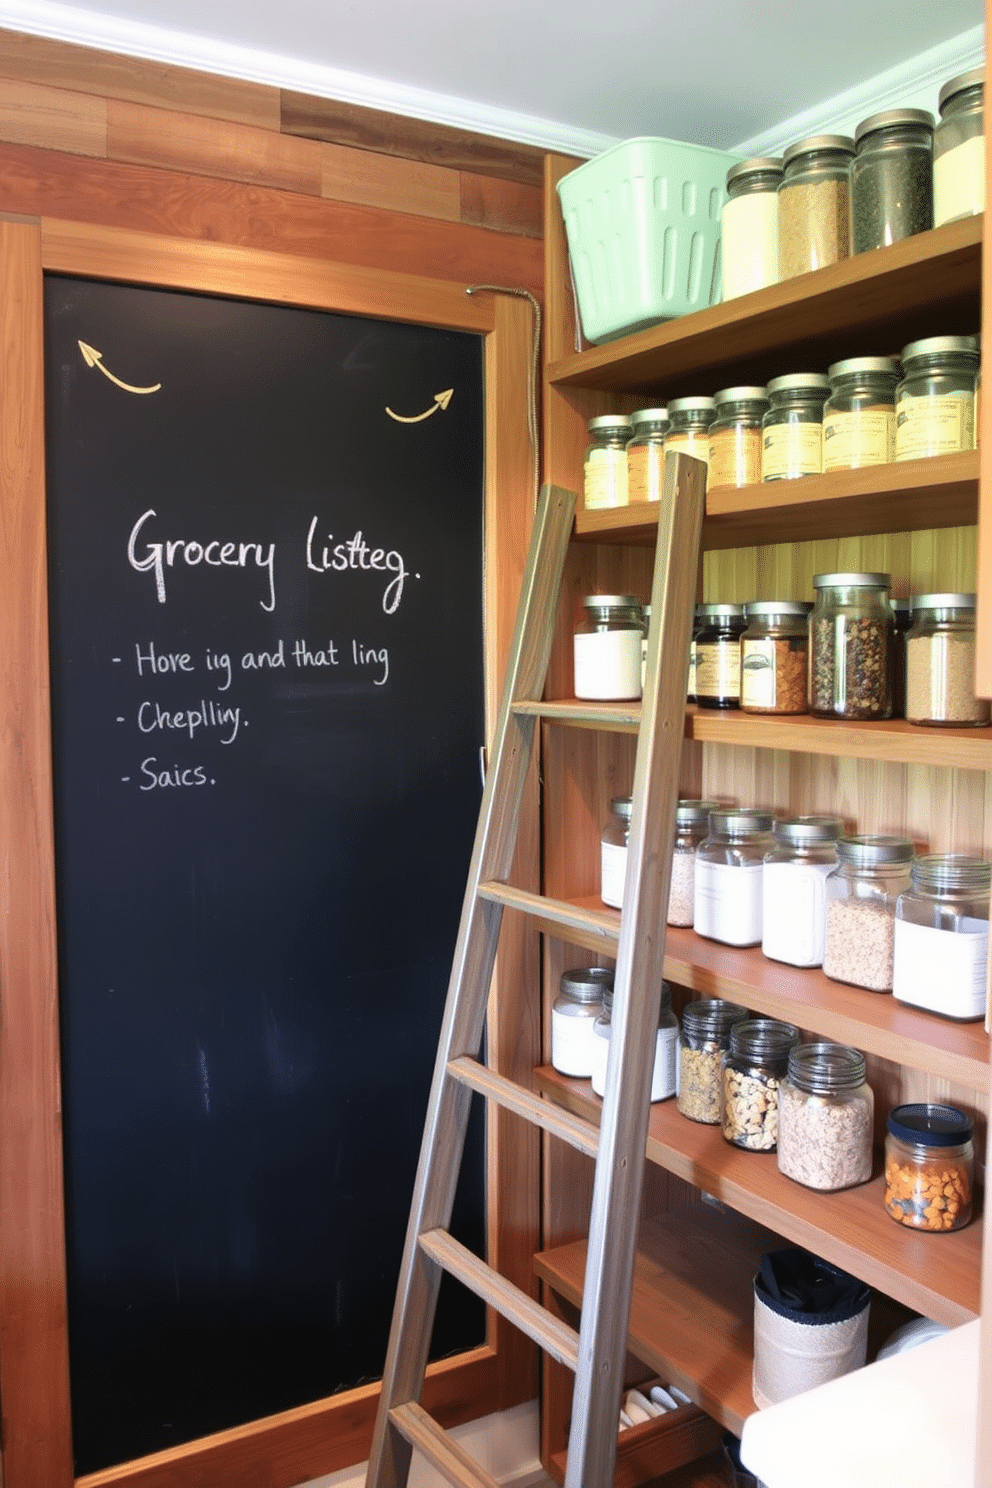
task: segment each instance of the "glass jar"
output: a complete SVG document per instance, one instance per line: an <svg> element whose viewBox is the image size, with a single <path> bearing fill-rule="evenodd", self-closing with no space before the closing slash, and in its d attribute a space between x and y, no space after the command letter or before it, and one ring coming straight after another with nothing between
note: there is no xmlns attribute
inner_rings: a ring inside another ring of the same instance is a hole
<svg viewBox="0 0 992 1488"><path fill-rule="evenodd" d="M913 623L912 602L909 598L889 598L893 614L892 716L896 718L905 717L906 703L906 636Z"/></svg>
<svg viewBox="0 0 992 1488"><path fill-rule="evenodd" d="M984 66L964 72L941 87L938 99L939 120L934 135L934 223L938 226L951 221L983 213L985 205Z"/></svg>
<svg viewBox="0 0 992 1488"><path fill-rule="evenodd" d="M779 1090L778 1168L784 1175L810 1188L832 1192L866 1182L871 1177L874 1105L873 1093L866 1081L865 1058L859 1050L835 1043L817 1042L793 1046L789 1055L787 1076Z"/></svg>
<svg viewBox="0 0 992 1488"><path fill-rule="evenodd" d="M974 1181L973 1123L964 1112L954 1107L928 1103L911 1103L894 1108L888 1116L885 1146L885 1211L901 1225L933 1232L951 1231L964 1227L971 1218Z"/></svg>
<svg viewBox="0 0 992 1488"><path fill-rule="evenodd" d="M902 379L896 388L896 434L895 459L899 461L973 449L975 445L975 394L980 352L977 337L956 335L927 338L908 344L902 351Z"/></svg>
<svg viewBox="0 0 992 1488"><path fill-rule="evenodd" d="M827 877L823 971L829 978L873 991L886 992L892 990L895 910L899 895L910 886L910 867L914 853L912 841L898 836L861 835L840 838L837 843L838 867Z"/></svg>
<svg viewBox="0 0 992 1488"><path fill-rule="evenodd" d="M663 980L660 994L659 1021L656 1039L650 1099L652 1103L668 1098L676 1093L677 1077L679 1024L671 1004L671 985ZM601 1097L605 1096L607 1068L612 1017L613 991L604 994L602 1010L594 1027L594 1061L591 1079L593 1092Z"/></svg>
<svg viewBox="0 0 992 1488"><path fill-rule="evenodd" d="M611 700L638 699L641 695L641 666L643 627L641 603L635 595L589 595L583 600L584 616L574 634L574 680L575 696L580 699Z"/></svg>
<svg viewBox="0 0 992 1488"><path fill-rule="evenodd" d="M959 1021L974 1021L985 1016L990 894L992 864L982 858L959 854L929 854L916 858L911 869L911 886L900 894L896 905L892 993L896 999Z"/></svg>
<svg viewBox="0 0 992 1488"><path fill-rule="evenodd" d="M632 804L631 796L613 798L610 803L610 818L601 833L601 898L605 904L618 909L622 908L625 884Z"/></svg>
<svg viewBox="0 0 992 1488"><path fill-rule="evenodd" d="M823 409L823 470L855 469L892 462L895 457L896 416L895 411L895 391L900 378L900 368L893 359L882 357L856 357L832 364L827 370L831 391Z"/></svg>
<svg viewBox="0 0 992 1488"><path fill-rule="evenodd" d="M763 601L746 604L745 609L746 628L741 636L740 706L743 711L758 713L799 714L807 712L808 632L809 604L801 601Z"/></svg>
<svg viewBox="0 0 992 1488"><path fill-rule="evenodd" d="M740 638L747 625L743 605L723 604L705 604L700 607L701 625L695 641L694 694L698 707L713 709L738 708L740 698Z"/></svg>
<svg viewBox="0 0 992 1488"><path fill-rule="evenodd" d="M778 279L778 187L782 179L782 161L774 158L753 158L739 162L728 171L726 182L727 196L721 212L721 250L723 281L723 297L725 301L776 283Z"/></svg>
<svg viewBox="0 0 992 1488"><path fill-rule="evenodd" d="M826 881L838 864L836 845L843 831L841 818L827 816L798 816L775 821L774 844L764 858L762 889L762 952L768 958L799 967L815 967L823 964L826 904Z"/></svg>
<svg viewBox="0 0 992 1488"><path fill-rule="evenodd" d="M787 1075L789 1050L799 1042L799 1029L791 1024L772 1019L741 1020L730 1027L729 1046L722 1063L721 1125L724 1138L737 1147L758 1151L775 1151L778 1139L778 1098L781 1081Z"/></svg>
<svg viewBox="0 0 992 1488"><path fill-rule="evenodd" d="M854 140L838 135L810 136L788 147L783 154L783 177L778 190L779 280L785 280L849 257L851 235L849 169L855 150Z"/></svg>
<svg viewBox="0 0 992 1488"><path fill-rule="evenodd" d="M976 598L974 592L918 595L912 601L912 624L906 639L906 719L919 725L982 726L990 723L990 702L975 696Z"/></svg>
<svg viewBox="0 0 992 1488"><path fill-rule="evenodd" d="M750 1017L747 1008L719 999L702 998L688 1003L682 1012L682 1025L678 1040L679 1064L677 1107L682 1115L701 1123L717 1125L721 1122L723 1054L729 1049L730 1029L737 1023Z"/></svg>
<svg viewBox="0 0 992 1488"><path fill-rule="evenodd" d="M698 637L704 625L704 617L705 605L697 603L694 608L692 634L690 643L689 664L687 682L687 702L693 704L696 700L695 676L696 670L696 650Z"/></svg>
<svg viewBox="0 0 992 1488"><path fill-rule="evenodd" d="M584 505L587 510L625 506L628 502L628 473L627 446L632 432L630 420L626 416L610 414L592 418L588 424L589 441L584 455Z"/></svg>
<svg viewBox="0 0 992 1488"><path fill-rule="evenodd" d="M759 483L761 479L762 437L762 420L770 405L765 387L742 386L722 390L714 395L715 416L709 427L709 444L707 490L722 486L740 487Z"/></svg>
<svg viewBox="0 0 992 1488"><path fill-rule="evenodd" d="M925 110L900 108L876 113L860 123L855 132L855 157L851 166L852 252L858 253L885 246L933 227L933 152L934 116Z"/></svg>
<svg viewBox="0 0 992 1488"><path fill-rule="evenodd" d="M732 808L710 811L709 834L696 851L694 886L694 929L698 934L735 946L758 945L762 938L762 873L764 857L773 845L773 813L757 810Z"/></svg>
<svg viewBox="0 0 992 1488"><path fill-rule="evenodd" d="M569 1076L587 1078L592 1074L594 1043L594 1025L601 1011L603 990L613 986L614 974L612 969L595 966L565 971L560 978L559 991L551 1010L551 1062L556 1071Z"/></svg>
<svg viewBox="0 0 992 1488"><path fill-rule="evenodd" d="M809 709L815 716L856 720L881 720L891 717L891 674L893 642L893 614L888 601L889 574L881 573L836 573L815 575L813 581L816 600L810 618L809 685Z"/></svg>
<svg viewBox="0 0 992 1488"><path fill-rule="evenodd" d="M670 427L665 436L665 453L681 452L708 463L709 449L709 428L714 416L715 403L712 397L693 396L671 400L668 405Z"/></svg>
<svg viewBox="0 0 992 1488"><path fill-rule="evenodd" d="M664 467L664 440L669 428L668 410L662 407L641 410L631 415L632 434L627 445L627 483L629 504L660 500L662 490Z"/></svg>
<svg viewBox="0 0 992 1488"><path fill-rule="evenodd" d="M647 665L650 632L651 604L644 604L642 608L642 626L643 630L641 652L641 681L642 695L646 683Z"/></svg>
<svg viewBox="0 0 992 1488"><path fill-rule="evenodd" d="M718 802L702 800L680 800L677 804L667 923L674 926L692 927L694 919L694 887L696 850L709 834L709 812L718 809Z"/></svg>
<svg viewBox="0 0 992 1488"><path fill-rule="evenodd" d="M821 473L823 457L823 409L830 390L829 380L824 374L800 373L777 377L768 384L770 407L762 422L762 481L800 478Z"/></svg>

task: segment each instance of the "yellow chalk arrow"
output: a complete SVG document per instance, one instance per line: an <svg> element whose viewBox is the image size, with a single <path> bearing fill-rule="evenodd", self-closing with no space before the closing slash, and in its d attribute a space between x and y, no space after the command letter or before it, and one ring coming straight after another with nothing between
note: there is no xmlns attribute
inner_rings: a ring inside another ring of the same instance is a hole
<svg viewBox="0 0 992 1488"><path fill-rule="evenodd" d="M453 389L450 388L435 395L434 402L426 411L415 416L401 416L387 406L385 410L390 417L399 422L408 423L414 423L422 421L428 418L439 409L446 409L453 395Z"/></svg>
<svg viewBox="0 0 992 1488"><path fill-rule="evenodd" d="M139 394L148 394L160 390L162 383L157 383L151 386L139 387L128 384L114 375L103 365L101 353L80 339L78 344L85 361L89 367L97 367L109 380L122 389L129 392Z"/></svg>

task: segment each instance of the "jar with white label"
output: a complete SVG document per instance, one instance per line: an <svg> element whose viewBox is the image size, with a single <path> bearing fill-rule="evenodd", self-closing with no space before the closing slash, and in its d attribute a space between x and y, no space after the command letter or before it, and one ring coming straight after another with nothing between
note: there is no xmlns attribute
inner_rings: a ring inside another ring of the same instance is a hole
<svg viewBox="0 0 992 1488"><path fill-rule="evenodd" d="M827 879L837 866L836 844L843 831L841 818L826 816L797 816L776 821L774 825L774 845L764 858L762 892L762 952L768 958L799 967L822 966L824 954Z"/></svg>
<svg viewBox="0 0 992 1488"><path fill-rule="evenodd" d="M777 377L768 384L770 408L763 418L762 447L762 481L802 478L822 473L823 449L823 409L830 390L829 378L819 373L797 373Z"/></svg>
<svg viewBox="0 0 992 1488"><path fill-rule="evenodd" d="M610 817L601 834L601 898L605 904L618 909L622 908L626 874L632 804L632 797L615 797L610 803Z"/></svg>
<svg viewBox="0 0 992 1488"><path fill-rule="evenodd" d="M714 395L715 415L709 430L709 466L707 484L709 490L723 486L741 487L759 483L761 479L762 435L762 420L770 405L765 387L742 386L721 390Z"/></svg>
<svg viewBox="0 0 992 1488"><path fill-rule="evenodd" d="M786 1177L815 1190L835 1191L869 1181L872 1171L874 1115L874 1096L866 1078L866 1062L863 1053L849 1046L827 1042L794 1045L790 1051L787 1076L779 1090L778 1168Z"/></svg>
<svg viewBox="0 0 992 1488"><path fill-rule="evenodd" d="M957 1020L970 1021L985 1017L990 891L992 884L992 864L982 858L959 854L928 854L913 860L911 886L899 895L895 912L893 976L892 989L895 999Z"/></svg>
<svg viewBox="0 0 992 1488"><path fill-rule="evenodd" d="M729 1047L730 1032L733 1026L749 1017L748 1009L728 1001L712 998L700 998L687 1003L683 1010L679 1042L679 1070L677 1092L677 1108L682 1115L701 1123L715 1125L720 1124L723 1092L723 1057Z"/></svg>
<svg viewBox="0 0 992 1488"><path fill-rule="evenodd" d="M759 945L762 939L762 887L764 858L774 845L772 812L733 808L711 811L709 818L709 834L696 852L694 886L694 930L701 935L734 946Z"/></svg>
<svg viewBox="0 0 992 1488"><path fill-rule="evenodd" d="M911 723L932 726L984 726L990 723L990 702L975 696L976 624L976 595L972 593L947 593L915 596L912 601L912 624L906 639L906 693L905 716Z"/></svg>
<svg viewBox="0 0 992 1488"><path fill-rule="evenodd" d="M983 213L985 205L984 66L966 71L944 84L938 96L939 119L934 136L934 222L937 227L947 222Z"/></svg>
<svg viewBox="0 0 992 1488"><path fill-rule="evenodd" d="M808 625L809 604L803 601L759 601L745 605L746 628L741 637L740 707L743 711L771 714L801 714L807 711Z"/></svg>
<svg viewBox="0 0 992 1488"><path fill-rule="evenodd" d="M573 637L575 696L580 699L599 700L625 700L641 698L642 641L644 633L641 603L635 595L589 595L583 600L584 616Z"/></svg>
<svg viewBox="0 0 992 1488"><path fill-rule="evenodd" d="M895 391L901 375L899 366L893 359L875 356L850 358L833 364L827 369L831 392L824 406L823 429L823 471L854 469L893 462L895 455Z"/></svg>
<svg viewBox="0 0 992 1488"><path fill-rule="evenodd" d="M588 510L625 506L628 502L628 470L627 447L632 431L629 417L611 414L592 418L588 424L589 441L584 456L584 506Z"/></svg>
<svg viewBox="0 0 992 1488"><path fill-rule="evenodd" d="M978 337L954 335L925 338L906 345L902 353L902 380L896 388L896 428L895 459L901 461L975 449L975 407L976 381L980 358Z"/></svg>
<svg viewBox="0 0 992 1488"><path fill-rule="evenodd" d="M839 838L837 845L838 866L827 879L823 971L828 978L872 991L887 992L892 990L895 909L899 895L910 886L910 867L914 854L913 842L900 836L858 835Z"/></svg>
<svg viewBox="0 0 992 1488"><path fill-rule="evenodd" d="M699 800L680 800L677 805L667 924L675 926L692 927L694 919L695 856L698 847L709 834L709 811L719 809L717 801Z"/></svg>
<svg viewBox="0 0 992 1488"><path fill-rule="evenodd" d="M782 179L782 161L776 158L752 158L738 162L728 172L726 182L727 196L721 212L721 249L723 280L723 297L724 301L778 283L778 187Z"/></svg>
<svg viewBox="0 0 992 1488"><path fill-rule="evenodd" d="M650 1102L656 1102L670 1097L676 1093L679 1022L671 1007L671 986L666 980L661 987L658 1029L656 1035ZM604 993L602 1010L594 1027L594 1061L591 1078L593 1092L601 1097L605 1096L607 1067L612 1021L613 991Z"/></svg>
<svg viewBox="0 0 992 1488"><path fill-rule="evenodd" d="M627 445L628 479L628 503L657 502L661 498L664 469L664 443L669 424L667 407L642 409L631 415L632 433Z"/></svg>
<svg viewBox="0 0 992 1488"><path fill-rule="evenodd" d="M740 707L740 638L747 624L743 605L727 604L705 604L700 607L701 624L695 642L694 695L698 706L709 709L728 709Z"/></svg>
<svg viewBox="0 0 992 1488"><path fill-rule="evenodd" d="M612 989L614 978L613 969L594 966L566 971L560 978L559 991L551 1011L551 1063L558 1072L572 1077L589 1078L592 1073L594 1058L594 1027L602 1008L603 989Z"/></svg>
<svg viewBox="0 0 992 1488"><path fill-rule="evenodd" d="M721 1118L723 1137L735 1146L754 1151L775 1151L778 1139L778 1101L780 1085L787 1073L789 1052L801 1039L798 1027L775 1019L757 1018L736 1022L730 1029L728 1051L723 1055Z"/></svg>
<svg viewBox="0 0 992 1488"><path fill-rule="evenodd" d="M667 404L670 427L665 437L665 453L680 452L708 463L709 451L709 428L715 413L715 403L713 397L693 396L672 400Z"/></svg>

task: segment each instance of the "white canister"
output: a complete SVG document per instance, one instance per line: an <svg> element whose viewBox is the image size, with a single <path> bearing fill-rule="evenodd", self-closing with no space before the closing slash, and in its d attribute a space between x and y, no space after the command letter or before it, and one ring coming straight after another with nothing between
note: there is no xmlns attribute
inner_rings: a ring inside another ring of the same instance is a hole
<svg viewBox="0 0 992 1488"><path fill-rule="evenodd" d="M822 966L825 940L826 879L837 865L836 843L844 830L840 818L824 816L801 816L776 821L774 827L775 846L764 857L762 885L762 951L769 958L800 967Z"/></svg>
<svg viewBox="0 0 992 1488"><path fill-rule="evenodd" d="M712 811L709 817L710 834L698 848L695 859L694 904L694 929L698 934L735 946L758 945L762 939L762 878L764 856L773 846L772 829L774 818L770 812L736 808Z"/></svg>
<svg viewBox="0 0 992 1488"><path fill-rule="evenodd" d="M592 1074L594 1061L594 1027L601 1012L604 989L612 989L614 973L611 969L600 967L587 967L567 971L560 977L559 992L552 1007L551 1020L551 1064L560 1074L587 1079Z"/></svg>
<svg viewBox="0 0 992 1488"><path fill-rule="evenodd" d="M625 887L632 800L630 796L613 798L610 804L610 819L601 833L601 898L606 905L618 909L622 908Z"/></svg>
<svg viewBox="0 0 992 1488"><path fill-rule="evenodd" d="M584 617L574 633L574 688L576 698L592 700L635 700L642 696L641 676L642 644L644 632L641 602L636 596L597 594L584 598Z"/></svg>
<svg viewBox="0 0 992 1488"><path fill-rule="evenodd" d="M753 158L737 163L727 174L727 197L721 213L721 248L724 301L778 283L778 187L782 179L781 159Z"/></svg>

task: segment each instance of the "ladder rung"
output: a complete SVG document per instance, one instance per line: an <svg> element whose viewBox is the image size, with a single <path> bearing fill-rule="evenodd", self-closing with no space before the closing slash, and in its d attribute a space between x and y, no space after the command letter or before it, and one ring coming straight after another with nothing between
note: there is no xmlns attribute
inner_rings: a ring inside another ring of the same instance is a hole
<svg viewBox="0 0 992 1488"><path fill-rule="evenodd" d="M423 1253L464 1284L560 1363L574 1371L577 1366L579 1340L577 1332L542 1307L519 1288L484 1263L445 1230L435 1229L420 1235L419 1244Z"/></svg>
<svg viewBox="0 0 992 1488"><path fill-rule="evenodd" d="M599 1142L599 1130L597 1126L552 1104L468 1056L461 1056L447 1063L451 1076L480 1094L530 1121L587 1155L596 1158Z"/></svg>
<svg viewBox="0 0 992 1488"><path fill-rule="evenodd" d="M602 912L539 895L498 881L488 880L478 884L479 897L507 908L528 914L553 933L563 928L581 935L581 944L594 949L601 949L603 954L615 956L619 937L619 926L615 916L604 910Z"/></svg>
<svg viewBox="0 0 992 1488"><path fill-rule="evenodd" d="M389 1419L406 1440L427 1459L453 1488L499 1488L496 1480L476 1463L444 1429L415 1401L390 1408Z"/></svg>

